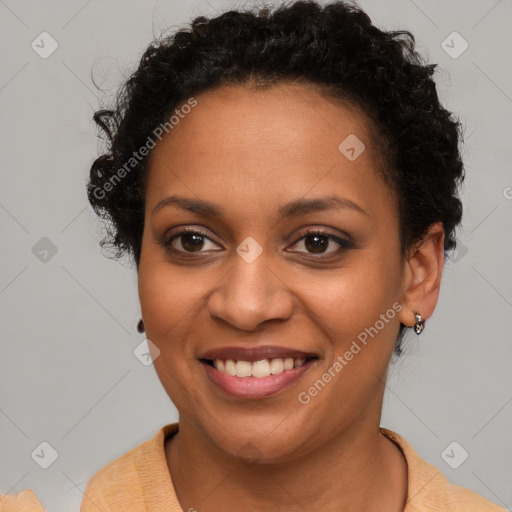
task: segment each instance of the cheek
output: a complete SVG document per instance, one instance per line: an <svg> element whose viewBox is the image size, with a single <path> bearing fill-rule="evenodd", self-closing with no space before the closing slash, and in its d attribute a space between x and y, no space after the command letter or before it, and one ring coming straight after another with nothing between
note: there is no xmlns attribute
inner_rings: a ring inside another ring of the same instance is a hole
<svg viewBox="0 0 512 512"><path fill-rule="evenodd" d="M179 327L181 323L186 323L187 316L193 308L197 308L197 304L199 289L192 276L189 281L179 270L173 269L168 264L157 262L143 262L141 258L141 264L139 269L138 284L139 298L148 336L151 335L157 341L173 337L173 331Z"/></svg>
<svg viewBox="0 0 512 512"><path fill-rule="evenodd" d="M335 432L341 422L352 417L379 394L394 345L398 327L398 313L392 308L398 297L395 271L385 262L367 260L363 264L344 268L318 286L311 288L307 298L306 307L313 316L320 336L328 342L324 344L326 360L323 364L323 372L318 382L318 375L305 380L301 400L311 400L308 406L311 416L322 417L325 410L331 410L329 425Z"/></svg>
<svg viewBox="0 0 512 512"><path fill-rule="evenodd" d="M191 373L191 369L196 363L190 356L190 347L187 340L194 331L194 319L197 314L198 302L198 288L192 277L189 281L179 269L172 269L168 263L142 261L139 268L138 287L142 314L145 322L146 336L158 348L157 357L153 357L153 365L160 382L170 398L177 407L186 410L187 403L190 399L187 389L183 384Z"/></svg>
<svg viewBox="0 0 512 512"><path fill-rule="evenodd" d="M321 281L314 280L315 286L308 285L307 299L309 308L318 316L318 325L332 328L342 334L353 335L357 331L375 323L380 314L384 314L399 297L399 267L397 262L392 262L383 258L375 258L369 253L361 256L357 262L346 267L338 270Z"/></svg>

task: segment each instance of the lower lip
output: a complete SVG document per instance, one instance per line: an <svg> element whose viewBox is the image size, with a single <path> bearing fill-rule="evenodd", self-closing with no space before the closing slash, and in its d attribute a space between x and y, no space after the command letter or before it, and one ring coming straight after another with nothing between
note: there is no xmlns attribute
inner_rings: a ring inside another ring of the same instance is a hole
<svg viewBox="0 0 512 512"><path fill-rule="evenodd" d="M202 361L201 362L206 371L208 378L228 394L236 397L250 399L258 399L273 395L287 388L297 381L311 366L316 360L312 359L305 362L302 366L289 370L285 370L278 374L262 378L250 377L240 377L232 376L222 372Z"/></svg>

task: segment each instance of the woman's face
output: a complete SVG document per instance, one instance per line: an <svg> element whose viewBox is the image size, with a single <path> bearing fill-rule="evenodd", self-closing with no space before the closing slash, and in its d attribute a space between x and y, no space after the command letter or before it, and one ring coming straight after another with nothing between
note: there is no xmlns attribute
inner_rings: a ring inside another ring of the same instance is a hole
<svg viewBox="0 0 512 512"><path fill-rule="evenodd" d="M196 96L197 104L181 117L152 151L147 184L145 222L139 271L139 294L147 338L156 346L154 365L161 382L180 414L180 419L193 425L200 436L225 453L275 462L307 453L341 432L378 425L387 367L399 328L404 287L404 264L400 257L397 204L376 171L376 156L365 118L357 109L329 102L304 85L280 85L262 92L234 85ZM172 195L181 198L182 202L159 203ZM220 359L217 370L205 359ZM177 236L185 229L200 233Z"/></svg>

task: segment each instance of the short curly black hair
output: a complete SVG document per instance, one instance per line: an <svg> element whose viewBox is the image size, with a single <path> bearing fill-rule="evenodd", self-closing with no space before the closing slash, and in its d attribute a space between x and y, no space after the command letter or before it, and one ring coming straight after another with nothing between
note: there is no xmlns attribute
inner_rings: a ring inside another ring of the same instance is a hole
<svg viewBox="0 0 512 512"><path fill-rule="evenodd" d="M106 222L107 236L100 244L113 246L116 259L129 252L139 268L144 219L146 172L149 152L142 151L156 128L169 120L170 115L194 95L226 85L239 84L268 85L287 82L312 85L324 91L326 97L339 98L359 107L371 121L371 126L383 165L379 167L398 202L402 254L425 234L431 224L441 221L445 232L445 252L456 247L455 229L462 218L462 205L457 191L465 176L459 147L462 137L461 123L440 104L433 77L437 64L427 64L415 49L415 38L409 31L383 31L374 26L366 13L354 4L338 0L324 5L312 0L301 0L275 7L266 6L257 10L231 10L211 19L201 16L194 19L188 27L152 42L143 54L139 66L119 90L113 108L97 110L93 118L106 137L107 149L91 166L87 190L89 202L96 213ZM402 323L394 352L400 354L404 328Z"/></svg>

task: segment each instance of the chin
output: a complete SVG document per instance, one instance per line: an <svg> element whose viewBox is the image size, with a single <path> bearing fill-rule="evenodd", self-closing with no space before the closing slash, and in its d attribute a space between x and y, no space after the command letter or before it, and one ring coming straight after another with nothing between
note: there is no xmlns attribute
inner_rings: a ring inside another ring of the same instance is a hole
<svg viewBox="0 0 512 512"><path fill-rule="evenodd" d="M262 418L260 423L254 422L249 426L244 423L237 425L230 423L230 427L223 429L221 425L226 423L220 420L218 429L213 432L210 430L207 434L216 446L227 455L248 463L269 464L277 463L292 459L305 453L303 430L298 422L294 423L296 431L292 433L288 428L279 430L279 422L283 422L282 418L271 423L278 426L269 427L268 421Z"/></svg>

